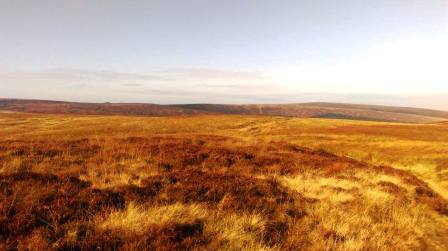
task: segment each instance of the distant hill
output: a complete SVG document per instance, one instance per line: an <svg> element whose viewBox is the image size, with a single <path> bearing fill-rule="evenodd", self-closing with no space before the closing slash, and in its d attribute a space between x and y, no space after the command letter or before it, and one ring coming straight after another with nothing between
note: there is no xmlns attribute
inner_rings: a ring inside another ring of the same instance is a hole
<svg viewBox="0 0 448 251"><path fill-rule="evenodd" d="M304 103L300 104L287 104L251 105L224 105L204 104L176 105L172 107L178 107L191 109L208 112L228 114L263 115L280 116L285 116L311 118L323 118L346 119L395 122L420 123L436 122L448 120L448 112L435 110L416 108L367 105L328 103Z"/></svg>
<svg viewBox="0 0 448 251"><path fill-rule="evenodd" d="M412 123L426 123L448 121L448 112L436 110L416 108L352 104L330 103L274 104L256 104L240 105L218 104L195 104L173 105L163 105L139 103L85 103L56 101L34 100L8 99L0 99L0 111L8 111L34 113L57 114L113 115L146 116L162 116L216 114L257 115L298 117L309 118L321 118L344 119L375 121L397 122Z"/></svg>
<svg viewBox="0 0 448 251"><path fill-rule="evenodd" d="M0 99L0 110L20 112L33 113L56 114L73 114L96 115L123 115L146 116L164 116L183 115L206 114L209 112L203 111L199 111L186 108L159 105L153 104L131 103L90 103L68 102L57 101L35 100L7 99Z"/></svg>
<svg viewBox="0 0 448 251"><path fill-rule="evenodd" d="M386 106L370 105L353 104L333 103L326 103L323 102L319 103L305 103L301 105L320 107L326 107L341 108L346 109L344 108L359 109L377 111L389 112L398 113L404 113L418 115L433 117L448 118L448 112L444 111L428 109L419 108L401 107Z"/></svg>

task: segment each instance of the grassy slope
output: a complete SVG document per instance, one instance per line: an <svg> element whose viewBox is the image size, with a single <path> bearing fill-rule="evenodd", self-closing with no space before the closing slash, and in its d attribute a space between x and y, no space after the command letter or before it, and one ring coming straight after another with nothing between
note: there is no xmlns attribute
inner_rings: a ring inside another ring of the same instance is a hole
<svg viewBox="0 0 448 251"><path fill-rule="evenodd" d="M330 249L351 250L388 248L446 250L448 241L448 211L447 194L448 124L419 125L335 120L237 116L205 116L156 118L9 114L0 114L0 186L1 190L0 223L0 248L12 247L41 249L54 248L93 248L100 245L125 249L150 248L184 249L189 247L217 249Z"/></svg>

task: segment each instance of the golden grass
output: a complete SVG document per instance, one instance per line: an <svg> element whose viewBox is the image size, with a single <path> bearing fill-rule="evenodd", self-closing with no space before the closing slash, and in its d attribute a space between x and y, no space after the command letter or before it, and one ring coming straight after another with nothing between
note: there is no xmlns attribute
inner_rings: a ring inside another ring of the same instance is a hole
<svg viewBox="0 0 448 251"><path fill-rule="evenodd" d="M146 206L130 203L125 210L113 211L105 217L97 219L98 229L117 231L122 235L142 235L152 226L160 226L172 223L181 224L192 223L199 220L205 222L204 231L206 235L213 237L213 242L209 245L225 250L266 250L271 248L262 245L261 241L265 222L260 215L254 214L244 214L230 213L220 210L209 209L206 205L196 204L182 204L178 203L162 206Z"/></svg>
<svg viewBox="0 0 448 251"><path fill-rule="evenodd" d="M431 211L425 206L411 201L414 195L410 185L403 183L398 177L383 175L375 175L371 173L359 172L347 179L341 178L330 178L307 175L281 178L285 185L296 190L305 196L316 200L305 219L296 227L301 231L306 228L312 242L311 249L344 250L379 250L385 247L392 249L422 249L421 240L431 239L433 241L427 245L432 250L445 250L447 238L441 237L447 233L448 222L445 216L441 216ZM389 185L398 190L389 191L385 189L384 185ZM435 226L436 222L441 225Z"/></svg>
<svg viewBox="0 0 448 251"><path fill-rule="evenodd" d="M149 226L158 224L162 225L168 222L173 221L177 223L187 223L192 221L192 220L204 218L207 214L207 209L195 204L183 205L179 203L165 206L151 207L146 207L131 202L124 211L115 211L109 214L106 219L102 220L99 225L99 229L111 230L115 230L140 234L144 232Z"/></svg>

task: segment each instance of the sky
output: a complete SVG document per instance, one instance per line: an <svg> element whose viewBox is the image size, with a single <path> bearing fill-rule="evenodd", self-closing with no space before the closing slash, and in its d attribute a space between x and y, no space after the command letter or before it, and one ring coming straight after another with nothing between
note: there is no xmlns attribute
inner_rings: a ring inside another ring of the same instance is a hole
<svg viewBox="0 0 448 251"><path fill-rule="evenodd" d="M308 0L147 0L123 1L109 0L0 0L0 97L44 99L91 102L137 102L167 104L180 103L286 103L323 101L424 107L448 110L448 0L442 0Z"/></svg>

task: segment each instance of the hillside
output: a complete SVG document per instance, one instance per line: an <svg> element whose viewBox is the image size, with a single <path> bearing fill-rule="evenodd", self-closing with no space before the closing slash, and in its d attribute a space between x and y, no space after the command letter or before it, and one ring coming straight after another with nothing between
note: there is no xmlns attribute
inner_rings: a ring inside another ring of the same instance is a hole
<svg viewBox="0 0 448 251"><path fill-rule="evenodd" d="M186 108L165 106L153 104L125 103L90 103L68 102L57 101L35 100L5 99L0 99L0 110L31 113L56 114L71 114L94 115L125 115L132 116L130 115L143 116L162 116L181 115L206 114L209 112L203 111L198 111Z"/></svg>
<svg viewBox="0 0 448 251"><path fill-rule="evenodd" d="M174 105L173 107L187 108L207 112L211 112L221 114L265 115L276 116L285 116L307 118L324 118L345 119L375 121L396 122L413 123L423 123L443 121L448 119L448 112L427 109L394 107L348 104L326 103L304 103L302 104L295 104L249 105L236 105L202 104L180 105Z"/></svg>
<svg viewBox="0 0 448 251"><path fill-rule="evenodd" d="M448 112L427 109L413 108L380 106L330 103L277 104L265 105L267 104L239 105L209 104L162 105L137 103L86 103L38 100L0 99L0 111L9 111L33 113L56 114L104 115L150 116L159 116L213 114L254 115L283 116L289 117L312 118L320 118L343 119L373 121L397 122L410 123L426 123L439 122L448 120Z"/></svg>
<svg viewBox="0 0 448 251"><path fill-rule="evenodd" d="M347 109L355 109L368 110L385 112L400 113L418 115L429 117L433 117L444 118L448 119L448 112L444 111L428 109L419 108L405 107L381 106L377 105L370 105L354 104L332 103L317 102L315 103L303 103L302 105L306 106L321 107L329 107Z"/></svg>
<svg viewBox="0 0 448 251"><path fill-rule="evenodd" d="M379 250L386 248L396 250L446 250L448 246L448 208L447 157L448 128L446 124L403 124L321 119L308 119L256 116L205 116L159 117L50 115L14 113L3 113L0 119L0 250L90 250L94 249L115 250Z"/></svg>

